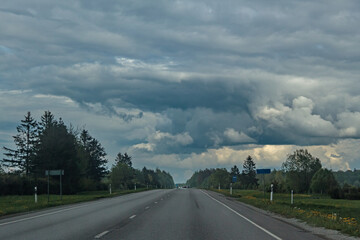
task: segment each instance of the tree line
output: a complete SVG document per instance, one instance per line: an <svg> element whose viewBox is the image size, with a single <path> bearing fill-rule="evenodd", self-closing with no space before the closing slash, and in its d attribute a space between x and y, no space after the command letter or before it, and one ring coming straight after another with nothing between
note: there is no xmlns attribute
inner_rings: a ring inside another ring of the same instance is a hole
<svg viewBox="0 0 360 240"><path fill-rule="evenodd" d="M251 156L247 157L243 164L243 169L241 173L235 164L229 172L224 168L210 169L200 170L194 173L187 183L190 187L207 188L228 188L231 182L234 189L263 189L263 181L267 191L270 191L270 184L273 184L273 191L283 193L293 191L297 193L306 193L327 194L334 198L360 199L360 187L351 185L347 183L341 185L337 180L336 175L332 171L322 167L320 159L314 157L305 149L299 149L290 154L282 165L280 170L274 170L269 174L256 175L256 165ZM234 175L236 178L236 182L233 182ZM344 178L342 173L338 174Z"/></svg>
<svg viewBox="0 0 360 240"><path fill-rule="evenodd" d="M239 168L235 165L229 173L226 168L221 168L200 170L194 173L191 178L187 181L186 185L191 187L208 188L229 188L229 185L233 180L234 175L237 179L232 188L245 189L256 189L258 186L258 180L256 177L256 165L251 156L248 156L243 165L243 170L240 174Z"/></svg>
<svg viewBox="0 0 360 240"><path fill-rule="evenodd" d="M71 126L66 126L61 118L57 119L50 111L45 111L41 117L40 121L36 121L28 111L24 118L16 129L17 133L13 138L16 147L12 148L4 146L4 158L0 160L0 186L2 190L0 194L28 194L33 193L34 186L38 186L39 192L45 193L47 188L47 179L45 176L45 170L64 170L64 176L62 180L63 190L64 194L72 194L80 191L95 190L103 190L108 188L108 184L115 180L113 185L122 188L129 188L131 184L136 182L141 186L159 187L164 186L172 187L174 185L170 174L159 170L153 171L145 168L144 177L135 177L139 175L139 171L131 167L131 157L126 154L118 154L122 159L117 159L116 163L109 172L107 168L108 159L104 148L98 140L90 135L89 131L85 129L79 130ZM59 185L58 176L51 176L51 191L58 191L57 185ZM125 164L131 170L125 171L127 176L119 177L121 168L120 164ZM151 181L147 179L151 176ZM119 183L119 179L124 182Z"/></svg>
<svg viewBox="0 0 360 240"><path fill-rule="evenodd" d="M169 172L161 171L158 167L156 170L148 169L144 166L142 170L134 169L132 166L132 157L127 155L127 153L123 154L119 153L118 154L115 160L115 163L112 167L110 175L111 181L115 189L133 189L136 185L137 187L156 188L173 188L175 185L172 177Z"/></svg>

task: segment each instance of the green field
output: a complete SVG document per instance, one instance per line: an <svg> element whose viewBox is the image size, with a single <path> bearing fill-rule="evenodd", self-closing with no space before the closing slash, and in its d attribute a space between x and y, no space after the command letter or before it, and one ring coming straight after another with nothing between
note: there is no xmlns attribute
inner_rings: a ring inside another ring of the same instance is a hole
<svg viewBox="0 0 360 240"><path fill-rule="evenodd" d="M233 197L240 201L257 207L266 210L277 213L290 218L296 218L304 221L314 226L318 226L341 231L342 232L354 236L360 236L360 200L352 200L332 199L328 196L299 194L294 194L294 204L291 206L291 201L290 194L279 194L275 193L271 204L270 199L270 193L266 193L264 198L263 192L255 190L233 190ZM224 194L230 197L229 190L213 190Z"/></svg>
<svg viewBox="0 0 360 240"><path fill-rule="evenodd" d="M74 195L63 195L63 199L61 201L59 195L50 195L50 201L48 202L48 195L38 195L38 203L35 203L33 194L32 196L27 195L23 196L13 195L15 196L0 196L0 216L17 213L26 212L39 209L56 206L75 203L89 201L98 199L102 198L113 197L126 194L137 192L146 191L146 187L142 189L132 190L115 191L110 195L108 191L97 191L85 192Z"/></svg>

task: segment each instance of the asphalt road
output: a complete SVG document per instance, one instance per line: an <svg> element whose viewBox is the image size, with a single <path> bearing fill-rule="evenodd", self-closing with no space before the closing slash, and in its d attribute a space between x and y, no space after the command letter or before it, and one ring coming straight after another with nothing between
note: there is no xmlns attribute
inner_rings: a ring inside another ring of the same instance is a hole
<svg viewBox="0 0 360 240"><path fill-rule="evenodd" d="M156 240L167 239L204 239L208 240L215 239L224 239L228 240L235 239L259 239L264 240L268 239L315 240L323 239L310 233L236 202L216 193L194 189L176 189L172 190L156 190L127 195L119 197L46 210L0 220L0 239L119 239L152 239Z"/></svg>

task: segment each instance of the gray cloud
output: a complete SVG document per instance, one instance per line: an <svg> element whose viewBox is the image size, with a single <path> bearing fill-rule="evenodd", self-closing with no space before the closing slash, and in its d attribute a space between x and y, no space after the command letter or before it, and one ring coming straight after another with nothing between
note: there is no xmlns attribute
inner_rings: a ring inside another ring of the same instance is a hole
<svg viewBox="0 0 360 240"><path fill-rule="evenodd" d="M1 141L5 142L10 130L27 110L31 110L40 115L43 110L52 109L65 119L103 129L98 121L115 121L121 139L107 132L101 136L114 154L119 149L123 150L132 149L139 154L151 154L155 158L160 154L181 154L173 159L183 159L190 154L200 154L210 149L254 143L261 145L273 144L280 145L285 144L309 146L335 144L342 141L360 138L360 93L359 76L360 36L358 27L360 4L354 1L255 1L197 1L101 1L89 0L68 2L16 0L3 2L0 11L0 97L7 105L1 108ZM83 116L93 116L89 124ZM84 123L77 122L74 118L84 119ZM41 103L46 99L53 99L47 104ZM133 126L127 129L117 125Z"/></svg>

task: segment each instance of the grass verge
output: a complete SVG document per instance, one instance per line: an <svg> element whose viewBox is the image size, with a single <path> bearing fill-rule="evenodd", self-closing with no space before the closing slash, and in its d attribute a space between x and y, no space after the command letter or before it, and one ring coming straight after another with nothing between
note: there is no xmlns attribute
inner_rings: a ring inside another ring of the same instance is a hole
<svg viewBox="0 0 360 240"><path fill-rule="evenodd" d="M328 196L300 194L294 194L294 204L291 206L290 198L290 194L284 194L274 193L273 202L269 202L270 194L266 192L265 197L263 192L255 190L233 190L233 195L230 195L229 190L222 190L212 189L212 190L237 199L237 200L271 212L277 213L286 217L299 219L313 226L322 227L333 229L352 236L360 237L360 200L352 200L332 199Z"/></svg>
<svg viewBox="0 0 360 240"><path fill-rule="evenodd" d="M8 196L0 196L0 217L6 215L25 212L57 206L76 203L89 201L98 199L103 198L113 197L137 192L146 191L146 188L142 188L135 190L131 190L115 191L110 195L108 191L97 191L83 192L73 195L64 195L61 201L59 195L50 195L50 201L48 202L48 195L38 195L38 201L39 202L35 203L33 195L28 195L20 196L16 195Z"/></svg>

